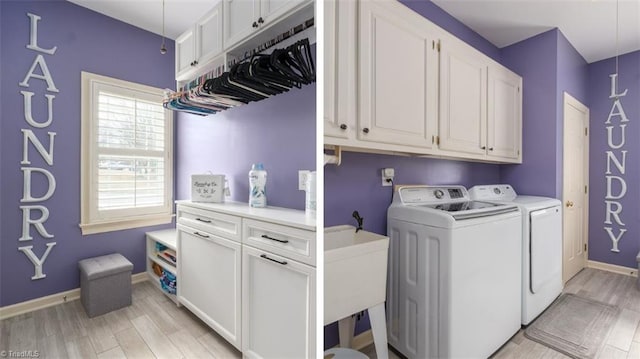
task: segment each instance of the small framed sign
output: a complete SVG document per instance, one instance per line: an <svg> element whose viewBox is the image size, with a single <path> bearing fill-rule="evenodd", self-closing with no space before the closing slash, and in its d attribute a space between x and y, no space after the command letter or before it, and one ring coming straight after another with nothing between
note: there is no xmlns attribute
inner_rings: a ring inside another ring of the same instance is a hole
<svg viewBox="0 0 640 359"><path fill-rule="evenodd" d="M194 202L209 202L220 203L224 202L224 197L225 175L220 175L200 174L191 176L192 187L191 200Z"/></svg>

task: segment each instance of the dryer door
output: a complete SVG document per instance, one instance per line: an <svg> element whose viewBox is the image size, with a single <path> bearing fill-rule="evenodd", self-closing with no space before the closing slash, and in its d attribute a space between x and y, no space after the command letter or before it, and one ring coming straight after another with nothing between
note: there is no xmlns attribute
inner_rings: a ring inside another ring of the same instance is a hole
<svg viewBox="0 0 640 359"><path fill-rule="evenodd" d="M530 223L530 283L530 290L534 294L548 282L554 278L562 275L562 221L560 209L557 207L553 207L531 212L529 217Z"/></svg>

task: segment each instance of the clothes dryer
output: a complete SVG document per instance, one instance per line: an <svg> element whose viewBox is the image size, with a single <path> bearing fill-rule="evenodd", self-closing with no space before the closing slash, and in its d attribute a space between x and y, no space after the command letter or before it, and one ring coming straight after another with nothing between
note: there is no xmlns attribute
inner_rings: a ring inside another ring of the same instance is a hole
<svg viewBox="0 0 640 359"><path fill-rule="evenodd" d="M561 293L563 288L562 277L562 203L558 199L535 196L517 195L512 186L504 184L500 185L485 185L472 187L469 191L471 199L517 205L522 211L522 307L521 324L528 325L546 309Z"/></svg>

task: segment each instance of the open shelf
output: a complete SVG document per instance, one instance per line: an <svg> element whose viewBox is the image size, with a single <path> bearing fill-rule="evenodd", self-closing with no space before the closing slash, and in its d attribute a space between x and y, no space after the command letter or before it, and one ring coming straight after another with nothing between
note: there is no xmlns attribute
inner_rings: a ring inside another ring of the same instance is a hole
<svg viewBox="0 0 640 359"><path fill-rule="evenodd" d="M179 280L178 271L175 264L172 263L157 256L156 243L159 243L175 251L177 246L177 233L175 229L168 229L159 231L149 232L146 233L147 263L146 267L149 278L152 283L170 299L180 307L180 304L175 294L170 294L163 290L160 284L160 277L153 271L152 266L155 263L168 272L176 276L176 288L179 284Z"/></svg>

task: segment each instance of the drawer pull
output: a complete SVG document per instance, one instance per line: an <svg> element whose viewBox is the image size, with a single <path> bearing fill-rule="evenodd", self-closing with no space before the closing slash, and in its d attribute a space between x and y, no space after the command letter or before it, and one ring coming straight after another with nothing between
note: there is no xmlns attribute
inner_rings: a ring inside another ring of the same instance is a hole
<svg viewBox="0 0 640 359"><path fill-rule="evenodd" d="M282 243L287 243L290 241L286 240L283 240L271 237L267 235L261 235L261 237L267 239L275 241Z"/></svg>
<svg viewBox="0 0 640 359"><path fill-rule="evenodd" d="M211 220L205 220L200 218L196 218L196 220L202 222L207 223L211 223Z"/></svg>
<svg viewBox="0 0 640 359"><path fill-rule="evenodd" d="M261 254L260 257L277 263L283 265L287 265L287 262L285 261L281 261L274 259L270 258L265 254Z"/></svg>
<svg viewBox="0 0 640 359"><path fill-rule="evenodd" d="M195 232L192 234L197 235L203 238L210 238L210 236L206 235L204 235L198 232Z"/></svg>

